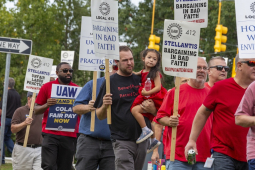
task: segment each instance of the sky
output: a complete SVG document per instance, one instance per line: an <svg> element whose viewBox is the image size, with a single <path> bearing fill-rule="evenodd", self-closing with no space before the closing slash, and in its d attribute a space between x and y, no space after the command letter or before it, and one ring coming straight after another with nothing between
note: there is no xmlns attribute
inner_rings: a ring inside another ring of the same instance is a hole
<svg viewBox="0 0 255 170"><path fill-rule="evenodd" d="M7 2L6 5L7 8L11 8L14 7L14 3L12 2ZM144 1L142 0L131 0L131 2L137 6L138 6L139 2Z"/></svg>

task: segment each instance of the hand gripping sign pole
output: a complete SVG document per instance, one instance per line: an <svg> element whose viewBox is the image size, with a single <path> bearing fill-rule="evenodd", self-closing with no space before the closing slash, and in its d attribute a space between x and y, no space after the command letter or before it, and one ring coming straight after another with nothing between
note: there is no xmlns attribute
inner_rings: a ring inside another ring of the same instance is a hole
<svg viewBox="0 0 255 170"><path fill-rule="evenodd" d="M33 93L32 98L31 106L30 107L29 118L32 118L34 107L35 100L36 94L37 93ZM27 125L25 136L24 142L23 145L25 148L27 145L28 138L30 129L30 125Z"/></svg>
<svg viewBox="0 0 255 170"><path fill-rule="evenodd" d="M180 79L181 79L180 77L176 77L175 88L174 102L173 115L177 117L178 115L178 109L179 99L180 83ZM175 159L175 155L176 141L177 127L172 127L172 131L171 146L170 157L170 161L174 161Z"/></svg>

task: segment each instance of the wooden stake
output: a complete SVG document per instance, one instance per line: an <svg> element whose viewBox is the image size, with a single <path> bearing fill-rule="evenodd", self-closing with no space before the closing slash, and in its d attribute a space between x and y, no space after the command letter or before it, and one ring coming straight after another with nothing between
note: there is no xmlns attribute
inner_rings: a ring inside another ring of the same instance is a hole
<svg viewBox="0 0 255 170"><path fill-rule="evenodd" d="M106 93L110 93L110 80L109 65L109 59L105 59L106 70L105 74L106 82ZM107 109L107 124L111 124L111 105L109 105Z"/></svg>
<svg viewBox="0 0 255 170"><path fill-rule="evenodd" d="M35 101L36 93L33 93L31 105L30 107L29 118L32 118L34 106ZM23 147L26 147L27 145L28 138L30 129L30 125L27 125L25 137L23 145Z"/></svg>
<svg viewBox="0 0 255 170"><path fill-rule="evenodd" d="M97 71L94 71L93 74L93 85L92 100L96 101L94 100L96 100L96 95L97 81ZM91 122L90 131L93 132L95 127L95 110L93 111L91 111Z"/></svg>
<svg viewBox="0 0 255 170"><path fill-rule="evenodd" d="M174 104L173 112L173 116L178 116L178 109L179 99L180 83L181 78L180 77L176 77L175 87ZM177 127L172 127L171 148L170 157L170 161L174 161L175 159L175 155L176 141Z"/></svg>

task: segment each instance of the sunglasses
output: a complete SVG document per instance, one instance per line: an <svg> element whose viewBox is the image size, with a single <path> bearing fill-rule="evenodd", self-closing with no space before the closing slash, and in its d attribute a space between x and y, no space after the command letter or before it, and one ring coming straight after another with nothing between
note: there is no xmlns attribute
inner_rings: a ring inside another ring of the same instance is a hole
<svg viewBox="0 0 255 170"><path fill-rule="evenodd" d="M255 66L255 61L241 61L241 63L246 63L248 66L253 67Z"/></svg>
<svg viewBox="0 0 255 170"><path fill-rule="evenodd" d="M58 71L61 71L64 73L67 73L69 71L71 74L73 71L73 69L65 69L61 70Z"/></svg>
<svg viewBox="0 0 255 170"><path fill-rule="evenodd" d="M216 65L217 66L212 66L209 68L215 68L219 71L222 71L223 69L223 67L226 72L229 71L230 68L228 66Z"/></svg>
<svg viewBox="0 0 255 170"><path fill-rule="evenodd" d="M117 65L113 65L112 68L114 70L118 70L118 66Z"/></svg>

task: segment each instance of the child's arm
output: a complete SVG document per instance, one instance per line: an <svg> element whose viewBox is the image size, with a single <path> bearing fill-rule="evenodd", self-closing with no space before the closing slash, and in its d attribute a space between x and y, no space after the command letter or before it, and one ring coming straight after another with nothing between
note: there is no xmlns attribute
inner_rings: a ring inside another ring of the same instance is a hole
<svg viewBox="0 0 255 170"><path fill-rule="evenodd" d="M159 92L161 89L161 84L160 75L158 71L157 75L154 80L155 87L149 91L146 91L144 88L141 93L142 93L143 96L147 96L152 94L155 93Z"/></svg>
<svg viewBox="0 0 255 170"><path fill-rule="evenodd" d="M135 72L133 71L134 74L140 76L141 75L141 71L137 72Z"/></svg>

